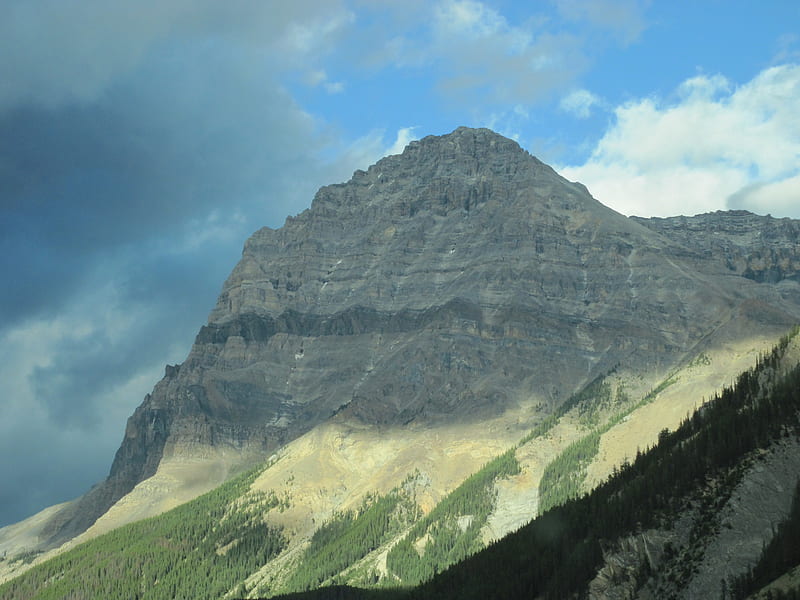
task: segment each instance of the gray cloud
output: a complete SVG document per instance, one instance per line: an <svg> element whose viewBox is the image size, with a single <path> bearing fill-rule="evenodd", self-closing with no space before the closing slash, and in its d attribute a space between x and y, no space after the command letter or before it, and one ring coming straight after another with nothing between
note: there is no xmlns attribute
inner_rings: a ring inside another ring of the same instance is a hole
<svg viewBox="0 0 800 600"><path fill-rule="evenodd" d="M5 83L0 89L0 111L24 102L53 109L68 104L92 103L110 86L124 79L135 70L166 40L180 38L215 39L221 42L247 46L254 52L279 49L307 52L295 44L298 31L312 29L337 18L344 10L341 2L334 0L296 0L292 2L233 0L223 3L212 0L140 0L135 3L119 3L95 0L66 3L53 0L32 3L25 0L7 0L3 7L3 19L0 23L0 79ZM322 36L312 36L319 43ZM282 59L291 58L284 52Z"/></svg>
<svg viewBox="0 0 800 600"><path fill-rule="evenodd" d="M130 11L121 5L89 0L73 4L12 2L0 28L0 269L7 283L0 292L0 378L4 383L4 400L0 405L0 475L5 483L0 498L0 526L81 493L105 475L122 436L125 419L162 374L164 363L183 360L199 326L203 323L247 236L263 225L279 226L285 217L307 207L317 187L339 175L345 164L321 160L322 150L340 151L335 138L300 108L280 83L281 69L304 60L311 64L338 33L323 22L329 16L348 17L337 2L251 3L185 2L140 2Z"/></svg>
<svg viewBox="0 0 800 600"><path fill-rule="evenodd" d="M557 7L563 17L570 20L588 23L592 26L611 33L624 44L629 44L636 40L647 27L644 10L649 4L649 0L556 0Z"/></svg>
<svg viewBox="0 0 800 600"><path fill-rule="evenodd" d="M461 107L470 106L482 117L518 106L530 106L570 86L589 64L584 39L565 28L555 31L548 30L548 17L544 14L533 14L521 22L510 21L489 3L472 0L445 0L407 8L391 0L385 0L380 6L391 8L389 12L373 16L374 20L361 34L369 49L363 48L355 62L376 70L388 65L407 70L419 70L434 67L438 75L434 87L448 103ZM394 28L387 15L402 25Z"/></svg>
<svg viewBox="0 0 800 600"><path fill-rule="evenodd" d="M0 461L0 475L4 483L0 490L0 504L3 508L0 522L0 526L26 518L34 512L56 503L70 500L86 492L98 479L98 475L107 472L109 461L108 451L113 452L113 444L98 443L97 436L79 436L67 434L52 428L37 427L35 423L24 423L25 427L3 436L0 440L0 452L14 460ZM121 432L117 432L115 443L121 442Z"/></svg>
<svg viewBox="0 0 800 600"><path fill-rule="evenodd" d="M131 244L138 245L170 235L177 243L215 210L224 219L245 221L237 227L236 246L241 244L242 236L266 223L273 224L303 207L313 192L310 185L291 185L299 165L315 165L314 146L319 143L311 120L254 63L236 49L202 44L172 47L170 61L145 63L127 80L111 87L101 100L88 105L50 110L35 108L11 110L0 116L0 162L3 174L2 209L6 217L0 224L0 238L5 248L3 270L14 275L17 285L0 291L0 312L20 319L45 308L41 302L62 303L65 294L74 293L89 263L108 259ZM206 253L214 254L214 246L231 240L212 241Z"/></svg>
<svg viewBox="0 0 800 600"><path fill-rule="evenodd" d="M67 325L48 347L48 362L33 367L28 379L29 388L50 424L91 432L96 430L117 389L135 379L142 373L158 373L165 363L182 360L199 326L203 322L221 281L211 282L204 273L224 271L230 268L202 255L192 259L149 261L118 260L114 270L127 272L124 278L101 272L82 291L87 296L95 286L100 291L91 298L84 298L80 308L65 320ZM122 401L125 406L124 417L139 403L145 390ZM153 386L154 377L144 385Z"/></svg>
<svg viewBox="0 0 800 600"><path fill-rule="evenodd" d="M221 284L236 258L215 245L220 256L210 256L206 253L164 254L143 246L131 246L129 252L120 252L104 266L92 265L92 269L83 279L74 298L54 307L51 315L43 315L10 329L0 340L0 379L4 384L4 400L0 407L0 451L7 460L0 461L0 475L5 482L0 500L0 525L18 520L46 506L81 494L106 474L123 434L125 420L163 373L164 364L182 361Z"/></svg>
<svg viewBox="0 0 800 600"><path fill-rule="evenodd" d="M447 41L447 50L439 55L448 57L450 74L442 79L438 87L451 100L470 103L476 102L480 106L507 106L517 104L530 105L569 85L586 66L586 61L580 50L579 40L569 35L557 35L541 34L534 41L515 52L507 46L512 40L491 36L473 41L461 40Z"/></svg>
<svg viewBox="0 0 800 600"><path fill-rule="evenodd" d="M787 217L800 219L800 173L771 182L760 182L747 185L730 195L727 200L727 207L733 209L746 209L759 214L771 214L778 217Z"/></svg>

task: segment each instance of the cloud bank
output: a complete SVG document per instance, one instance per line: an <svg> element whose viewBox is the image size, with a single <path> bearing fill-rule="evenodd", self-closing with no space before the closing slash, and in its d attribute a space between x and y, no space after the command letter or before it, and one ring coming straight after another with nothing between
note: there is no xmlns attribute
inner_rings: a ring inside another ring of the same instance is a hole
<svg viewBox="0 0 800 600"><path fill-rule="evenodd" d="M286 216L306 208L318 186L342 179L382 155L393 142L372 134L372 144L355 151L322 121L303 110L281 79L288 71L321 71L320 62L352 21L352 14L341 2L160 2L145 0L132 6L95 0L76 2L7 2L0 25L0 264L6 285L0 292L0 377L5 389L0 409L0 473L0 527L46 506L78 496L105 475L124 432L124 420L163 374L164 364L182 361L249 235L263 225L280 226ZM336 81L318 81L336 93Z"/></svg>
<svg viewBox="0 0 800 600"><path fill-rule="evenodd" d="M800 122L800 66L788 64L767 68L746 84L737 87L720 75L698 75L683 82L670 98L643 98L624 104L614 111L614 122L596 145L588 161L584 165L559 167L566 177L583 182L600 201L625 214L666 216L690 212L694 214L726 208L742 208L782 216L800 218Z"/></svg>

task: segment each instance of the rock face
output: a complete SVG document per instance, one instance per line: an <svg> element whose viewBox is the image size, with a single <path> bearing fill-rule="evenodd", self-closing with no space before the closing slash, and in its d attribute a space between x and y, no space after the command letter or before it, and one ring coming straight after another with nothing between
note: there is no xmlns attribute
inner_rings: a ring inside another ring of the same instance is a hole
<svg viewBox="0 0 800 600"><path fill-rule="evenodd" d="M262 228L247 241L242 255L183 365L168 366L164 378L131 417L108 479L52 522L49 533L52 544L80 533L132 487L155 472L162 457L226 447L247 456L262 457L337 414L378 426L474 422L535 398L542 415L554 409L585 382L621 364L633 372L664 373L698 350L711 332L730 327L744 334L750 328L783 330L800 317L799 295L790 293L798 279L798 222L730 213L673 219L629 219L599 204L582 185L566 180L511 141L485 129L460 128L451 134L411 143L402 154L385 158L345 183L320 188L310 208L276 229Z"/></svg>
<svg viewBox="0 0 800 600"><path fill-rule="evenodd" d="M637 222L701 253L704 258L720 262L731 272L761 283L791 282L800 284L800 221L785 218L777 219L770 216L762 216L741 210L725 212L721 211L689 217L684 216L646 219L631 217ZM798 286L790 285L784 288L798 291Z"/></svg>

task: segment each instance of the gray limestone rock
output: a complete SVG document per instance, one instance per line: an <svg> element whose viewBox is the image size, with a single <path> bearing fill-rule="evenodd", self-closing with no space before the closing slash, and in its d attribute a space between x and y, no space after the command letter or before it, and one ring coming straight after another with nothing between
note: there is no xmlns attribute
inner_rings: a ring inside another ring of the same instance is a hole
<svg viewBox="0 0 800 600"><path fill-rule="evenodd" d="M800 318L800 306L774 283L797 277L797 222L768 223L733 213L686 221L628 219L595 201L583 185L567 181L512 141L488 130L460 128L448 135L427 137L353 175L349 182L320 188L308 210L288 219L281 229L261 228L246 242L241 260L225 283L217 303L183 364L167 367L164 378L131 417L108 478L52 524L50 541L57 542L83 530L137 483L153 474L164 454L222 445L255 456L264 456L335 415L372 424L453 423L499 413L521 400L537 396L550 411L586 382L620 364L633 372L664 373L696 352L710 333L726 327L782 331ZM778 232L756 239L752 227ZM718 229L731 244L719 244Z"/></svg>
<svg viewBox="0 0 800 600"><path fill-rule="evenodd" d="M699 252L706 258L723 264L730 272L758 282L776 284L783 281L800 282L800 221L784 218L779 219L768 216L761 216L742 210L720 211L688 217L653 218L647 219L631 217L637 222Z"/></svg>

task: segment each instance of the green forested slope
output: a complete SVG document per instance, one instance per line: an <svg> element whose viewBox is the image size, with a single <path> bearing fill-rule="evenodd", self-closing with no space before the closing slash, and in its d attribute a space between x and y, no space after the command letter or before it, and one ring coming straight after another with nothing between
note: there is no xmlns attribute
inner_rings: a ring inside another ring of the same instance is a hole
<svg viewBox="0 0 800 600"><path fill-rule="evenodd" d="M7 600L47 600L84 599L133 600L141 598L156 600L187 599L219 599L282 549L285 544L281 532L266 525L262 517L279 503L275 497L262 494L245 494L259 471L253 471L236 478L208 493L160 516L131 524L89 541L34 568L0 588L0 598Z"/></svg>
<svg viewBox="0 0 800 600"><path fill-rule="evenodd" d="M684 511L689 498L703 497L708 481L715 480L716 495L703 498L700 509L717 509L747 468L747 457L787 436L797 436L800 429L800 364L786 371L780 366L791 337L787 337L752 369L739 376L734 387L725 390L688 419L674 432L663 431L656 447L638 455L633 464L626 465L591 493L557 506L523 528L412 589L407 590L404 597L415 600L548 598L559 599L582 593L603 562L603 547L633 532L670 523ZM793 566L800 544L796 536L798 501L788 521L778 527L774 541L766 546L760 564L730 586L731 597L741 597ZM335 598L361 598L361 591L338 587Z"/></svg>
<svg viewBox="0 0 800 600"><path fill-rule="evenodd" d="M520 468L512 448L485 465L446 497L425 517L416 523L409 533L390 550L387 556L387 570L396 581L406 585L419 583L479 550L482 546L480 532L493 508L495 501L494 481L501 477L517 474Z"/></svg>
<svg viewBox="0 0 800 600"><path fill-rule="evenodd" d="M546 512L552 508L579 496L584 489L586 470L599 451L601 436L607 432L635 410L653 401L659 394L676 381L674 377L670 376L633 405L629 405L621 387L617 391L617 400L614 407L615 411L604 424L600 425L600 411L612 409L611 388L604 377L598 377L566 403L569 407L574 407L579 415L581 420L593 427L589 433L568 446L546 466L539 484L539 514Z"/></svg>
<svg viewBox="0 0 800 600"><path fill-rule="evenodd" d="M482 467L421 519L413 495L400 488L382 497L371 496L358 511L339 513L318 530L281 589L269 592L301 590L350 580L339 575L391 540L397 541L385 557L388 576L381 580L382 586L420 584L414 588L364 591L337 585L287 597L316 599L375 598L562 598L582 591L603 563L603 547L634 531L668 525L711 479L720 495L735 487L746 467L744 458L786 436L796 436L800 427L800 365L786 370L780 365L790 341L788 337L752 369L740 375L735 384L689 417L676 432L663 432L656 447L639 455L589 495L565 501L514 533L471 556L481 546L479 533L495 503L494 481L516 473L519 469L514 448ZM0 588L0 599L53 598L206 598L243 597L250 592L241 584L286 547L282 533L266 524L265 516L280 505L273 495L252 492L249 487L258 473L253 471L159 517L132 524L81 545L34 568ZM753 571L728 585L740 597L780 573L796 559L797 502L791 519L777 529L777 536ZM592 434L564 455L579 461L595 450ZM714 510L723 496L710 497L707 509Z"/></svg>
<svg viewBox="0 0 800 600"><path fill-rule="evenodd" d="M676 432L662 434L656 447L640 455L592 493L555 508L503 540L457 565L411 592L411 598L529 598L534 597L563 598L584 589L602 563L602 545L631 532L669 521L684 508L684 499L711 477L717 477L731 486L743 470L742 459L754 450L767 447L785 435L797 435L800 424L800 364L783 374L779 366L790 339L785 337L779 346L752 369L740 375L734 387L726 390L684 422Z"/></svg>
<svg viewBox="0 0 800 600"><path fill-rule="evenodd" d="M332 577L340 573L380 546L393 536L400 532L419 517L419 509L401 486L385 496L368 498L357 513L352 511L337 514L314 533L301 561L301 566L292 573L285 587L289 590L306 590L318 587Z"/></svg>

